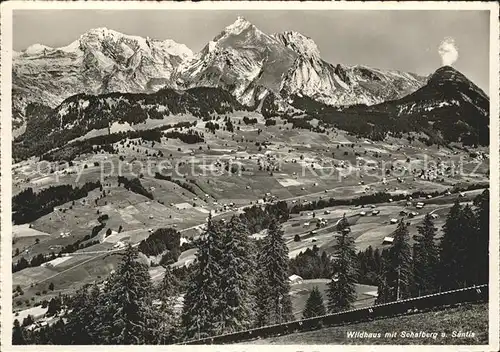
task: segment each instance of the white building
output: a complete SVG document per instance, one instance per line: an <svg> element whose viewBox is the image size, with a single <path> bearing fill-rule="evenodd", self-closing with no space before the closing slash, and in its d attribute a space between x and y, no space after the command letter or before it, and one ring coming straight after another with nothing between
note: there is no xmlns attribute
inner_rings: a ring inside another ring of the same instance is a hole
<svg viewBox="0 0 500 352"><path fill-rule="evenodd" d="M394 239L395 238L391 237L388 236L384 238L383 243L384 244L392 244L394 240Z"/></svg>
<svg viewBox="0 0 500 352"><path fill-rule="evenodd" d="M289 279L291 285L298 284L302 283L303 282L303 278L297 275L294 274L290 276Z"/></svg>

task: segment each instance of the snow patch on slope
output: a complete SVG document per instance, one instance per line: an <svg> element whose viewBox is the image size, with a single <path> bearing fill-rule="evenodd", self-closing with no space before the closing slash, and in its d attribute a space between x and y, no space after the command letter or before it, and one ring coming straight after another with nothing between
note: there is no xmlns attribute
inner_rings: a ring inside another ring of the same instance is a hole
<svg viewBox="0 0 500 352"><path fill-rule="evenodd" d="M49 51L54 49L53 48L40 44L34 44L30 46L24 51L25 54L30 55L36 55L44 53L45 51Z"/></svg>
<svg viewBox="0 0 500 352"><path fill-rule="evenodd" d="M233 24L230 25L225 28L225 33L228 35L237 35L241 34L244 30L248 29L252 24L239 15L237 19Z"/></svg>

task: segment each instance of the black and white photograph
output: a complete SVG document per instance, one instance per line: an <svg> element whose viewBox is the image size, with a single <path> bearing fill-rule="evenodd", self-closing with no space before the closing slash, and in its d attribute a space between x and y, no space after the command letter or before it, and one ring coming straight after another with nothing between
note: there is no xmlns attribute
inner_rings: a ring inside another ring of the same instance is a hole
<svg viewBox="0 0 500 352"><path fill-rule="evenodd" d="M186 350L194 345L237 345L250 351L258 345L295 345L305 352L313 345L445 345L464 350L498 351L498 70L498 17L498 3L443 5L439 8L381 4L344 8L339 4L268 4L180 4L123 2L85 5L72 3L2 6L2 247L2 343L10 352L32 347L43 352L53 345L95 350L100 345L176 345Z"/></svg>

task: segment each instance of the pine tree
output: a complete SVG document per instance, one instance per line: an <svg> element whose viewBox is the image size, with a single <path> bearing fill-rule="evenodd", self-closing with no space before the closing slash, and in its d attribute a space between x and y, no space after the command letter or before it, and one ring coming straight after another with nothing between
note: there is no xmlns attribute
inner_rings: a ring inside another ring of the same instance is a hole
<svg viewBox="0 0 500 352"><path fill-rule="evenodd" d="M379 273L381 272L382 262L382 256L380 250L377 248L376 248L373 255L374 259L374 268L375 268L377 273Z"/></svg>
<svg viewBox="0 0 500 352"><path fill-rule="evenodd" d="M267 287L261 283L262 279L265 275L266 270L262 267L261 262L263 260L262 255L262 251L264 246L265 238L263 239L257 239L253 244L254 249L256 254L253 267L254 273L254 286L252 292L254 299L255 306L254 309L255 316L254 317L254 326L258 327L263 326L267 324L269 320L269 316L263 307L267 307L266 302L269 296Z"/></svg>
<svg viewBox="0 0 500 352"><path fill-rule="evenodd" d="M96 313L99 297L99 290L96 285L90 287L87 285L78 290L72 298L69 307L72 313L68 315L66 327L68 338L71 344L82 345L86 345L96 343L98 342L98 337L93 329L96 323L94 320L100 318Z"/></svg>
<svg viewBox="0 0 500 352"><path fill-rule="evenodd" d="M464 259L467 244L463 227L463 209L457 200L448 213L443 229L444 234L440 244L440 285L442 290L452 289L463 286L465 268L463 267L464 263Z"/></svg>
<svg viewBox="0 0 500 352"><path fill-rule="evenodd" d="M66 329L66 325L63 319L59 318L49 329L49 343L52 344L68 345L70 343Z"/></svg>
<svg viewBox="0 0 500 352"><path fill-rule="evenodd" d="M472 253L470 258L474 258L470 268L472 272L477 275L473 278L473 283L480 284L487 283L489 279L489 205L490 201L489 192L487 188L485 191L474 199L474 204L477 208L475 213L477 220L477 238L473 239L470 248Z"/></svg>
<svg viewBox="0 0 500 352"><path fill-rule="evenodd" d="M168 264L164 266L165 269L164 276L158 288L158 295L160 299L165 300L175 298L179 293L179 289L180 283L176 276L172 272L172 270Z"/></svg>
<svg viewBox="0 0 500 352"><path fill-rule="evenodd" d="M439 262L439 249L435 242L435 238L437 230L434 225L431 215L429 213L424 217L422 225L417 227L419 234L414 236L415 243L413 247L413 255L414 287L415 295L418 296L435 292L437 285L437 274Z"/></svg>
<svg viewBox="0 0 500 352"><path fill-rule="evenodd" d="M182 316L182 327L185 339L201 338L215 335L218 331L219 323L221 319L221 310L220 290L221 284L222 232L220 224L212 221L211 216L209 216L206 230L204 236L200 239L198 251L196 257L196 266L195 271L191 277L184 298L184 302Z"/></svg>
<svg viewBox="0 0 500 352"><path fill-rule="evenodd" d="M409 234L407 224L402 220L393 234L394 242L388 251L382 253L382 276L379 281L377 303L385 303L407 298L411 296L411 290L413 283L413 277L412 272L413 266L411 248L409 242Z"/></svg>
<svg viewBox="0 0 500 352"><path fill-rule="evenodd" d="M62 306L61 299L60 297L56 296L57 297L53 297L49 302L48 307L46 314L47 316L51 316L55 315L60 311Z"/></svg>
<svg viewBox="0 0 500 352"><path fill-rule="evenodd" d="M159 342L159 333L160 317L152 303L152 294L153 288L147 266L139 262L137 249L129 245L115 273L110 276L101 297L99 325L97 333L101 344L154 344Z"/></svg>
<svg viewBox="0 0 500 352"><path fill-rule="evenodd" d="M30 325L34 323L34 321L33 316L29 315L27 317L23 319L22 327L25 327Z"/></svg>
<svg viewBox="0 0 500 352"><path fill-rule="evenodd" d="M322 295L317 286L315 286L311 292L307 301L303 314L304 319L325 315L326 311L324 304Z"/></svg>
<svg viewBox="0 0 500 352"><path fill-rule="evenodd" d="M356 298L356 285L358 277L358 265L353 238L349 234L342 232L337 238L337 242L334 246L334 256L332 278L328 285L327 295L328 297L328 309L331 313L349 309Z"/></svg>
<svg viewBox="0 0 500 352"><path fill-rule="evenodd" d="M478 268L477 266L478 260L476 251L476 247L478 244L478 223L476 215L468 203L463 209L460 219L462 224L462 235L465 246L461 258L458 259L463 263L459 266L463 267L462 279L463 284L460 286L466 287L477 283Z"/></svg>
<svg viewBox="0 0 500 352"><path fill-rule="evenodd" d="M249 327L253 320L253 315L252 313L254 305L252 294L253 279L252 275L253 271L253 253L247 229L238 217L233 216L225 228L223 240L224 242L222 264L221 262L223 283L221 295L222 311L219 332L226 333L242 330Z"/></svg>
<svg viewBox="0 0 500 352"><path fill-rule="evenodd" d="M23 329L20 325L19 320L15 319L13 324L12 337L12 344L15 345L22 345L26 344L26 341L24 336Z"/></svg>
<svg viewBox="0 0 500 352"><path fill-rule="evenodd" d="M346 217L345 213L344 213L342 218L339 221L336 226L336 228L337 232L341 232L346 229L350 228L350 225Z"/></svg>
<svg viewBox="0 0 500 352"><path fill-rule="evenodd" d="M161 333L161 344L170 344L174 342L174 340L178 338L178 332L179 328L178 323L180 317L178 313L176 312L175 307L179 293L180 282L173 273L169 265L166 265L163 279L157 289L157 297L161 300L160 313L162 317L160 329Z"/></svg>
<svg viewBox="0 0 500 352"><path fill-rule="evenodd" d="M378 279L377 288L377 297L375 301L375 304L380 304L389 302L393 300L392 297L391 290L388 284L387 283L387 278L385 275L381 275ZM385 270L386 266L386 262L384 261L383 260L382 266L382 270Z"/></svg>
<svg viewBox="0 0 500 352"><path fill-rule="evenodd" d="M400 221L396 230L393 235L394 239L393 243L388 253L387 281L391 289L392 297L391 301L396 300L404 299L411 296L412 275L412 258L411 253L412 251L409 242L409 233L407 225L404 221Z"/></svg>
<svg viewBox="0 0 500 352"><path fill-rule="evenodd" d="M283 238L283 231L277 221L273 219L269 226L267 235L264 239L258 262L261 267L257 281L258 286L257 299L257 325L262 325L285 322L293 319L292 306L289 294L290 286L288 276L288 249Z"/></svg>

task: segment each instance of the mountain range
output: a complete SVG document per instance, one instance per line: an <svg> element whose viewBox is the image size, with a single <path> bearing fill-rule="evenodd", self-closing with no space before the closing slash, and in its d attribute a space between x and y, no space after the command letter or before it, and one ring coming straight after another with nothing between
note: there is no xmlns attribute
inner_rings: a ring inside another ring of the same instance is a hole
<svg viewBox="0 0 500 352"><path fill-rule="evenodd" d="M474 145L489 143L489 97L455 68L447 66L440 68L428 77L397 71L386 71L367 67L328 63L322 59L318 48L312 39L293 31L268 35L240 17L195 54L188 48L171 40L158 40L122 34L105 28L91 29L66 47L52 48L37 44L14 54L13 73L13 127L25 127L24 138L19 138L17 146L23 156L41 153L61 143L83 135L93 128L102 128L115 121L134 123L171 114L187 113L206 118L214 111L257 110L267 118L280 115L289 118L292 111L308 118L315 117L338 128L372 139L383 139L389 133L421 132L427 134L429 143L444 143L456 141ZM205 99L212 99L209 104L200 103Z"/></svg>
<svg viewBox="0 0 500 352"><path fill-rule="evenodd" d="M269 91L285 97L291 94L302 94L328 105L374 104L402 97L420 88L427 79L414 74L394 71L386 71L360 66L335 65L322 60L317 46L313 40L296 32L287 32L271 35L265 34L249 22L240 17L211 41L196 55L188 48L171 40L157 40L122 34L106 28L91 29L69 45L59 48L52 48L39 44L34 44L23 51L14 53L13 70L13 115L16 127L24 121L27 105L34 102L53 108L70 96L81 93L102 94L113 92L133 93L152 92L164 87L183 89L202 86L223 88L235 96L239 102L249 106L258 104Z"/></svg>
<svg viewBox="0 0 500 352"><path fill-rule="evenodd" d="M134 92L153 91L169 82L174 71L182 62L193 55L190 49L171 40L162 41L126 35L104 28L91 29L66 47L52 48L36 43L22 52L14 53L13 66L13 117L15 122L21 122L26 113L26 108L29 103L33 102L54 108L65 99L78 93L98 94L112 92Z"/></svg>

